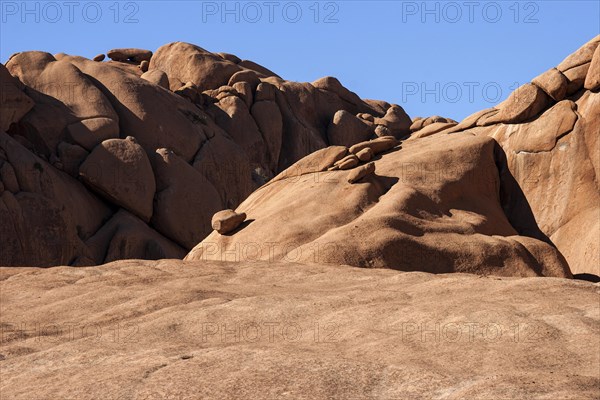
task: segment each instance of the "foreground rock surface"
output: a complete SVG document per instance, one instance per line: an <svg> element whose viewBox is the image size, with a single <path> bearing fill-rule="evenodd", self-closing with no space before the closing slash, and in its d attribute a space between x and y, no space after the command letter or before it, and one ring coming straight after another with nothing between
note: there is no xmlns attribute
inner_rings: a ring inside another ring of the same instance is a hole
<svg viewBox="0 0 600 400"><path fill-rule="evenodd" d="M0 345L2 376L0 387L3 399L41 399L195 399L199 398L390 399L425 398L480 399L521 398L578 399L599 398L600 330L599 284L570 280L546 278L487 278L464 274L437 275L319 265L300 265L289 263L260 263L240 264L169 261L122 261L92 269L58 268L46 269L0 268L0 298L3 339Z"/></svg>

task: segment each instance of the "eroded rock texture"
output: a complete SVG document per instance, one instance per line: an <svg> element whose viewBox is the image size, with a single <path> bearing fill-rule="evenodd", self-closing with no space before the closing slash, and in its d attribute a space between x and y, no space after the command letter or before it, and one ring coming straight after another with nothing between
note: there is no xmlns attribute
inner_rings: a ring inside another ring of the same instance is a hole
<svg viewBox="0 0 600 400"><path fill-rule="evenodd" d="M600 151L599 35L553 68L516 90L502 103L459 122L438 116L411 119L400 106L373 100L362 100L331 76L309 83L288 82L263 66L229 54L213 53L188 43L170 43L152 52L139 49L118 49L108 52L113 61L104 62L63 54L28 52L16 54L0 70L3 86L0 150L2 265L90 265L126 258L180 258L189 252L187 259L281 259L436 272L473 272L482 274L571 276L571 272L600 274L600 197L598 183ZM224 208L247 214L247 219L236 230L223 236L211 231L211 217Z"/></svg>

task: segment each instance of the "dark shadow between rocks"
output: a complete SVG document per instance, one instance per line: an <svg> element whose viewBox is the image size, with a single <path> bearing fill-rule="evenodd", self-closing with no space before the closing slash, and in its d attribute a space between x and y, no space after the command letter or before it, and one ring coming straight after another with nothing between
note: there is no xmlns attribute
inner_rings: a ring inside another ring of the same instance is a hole
<svg viewBox="0 0 600 400"><path fill-rule="evenodd" d="M540 230L530 205L523 191L509 169L506 154L499 144L495 141L495 160L499 175L500 183L500 187L499 196L501 205L509 221L519 235L531 237L545 242L556 247L549 238Z"/></svg>
<svg viewBox="0 0 600 400"><path fill-rule="evenodd" d="M600 282L600 276L594 274L588 273L582 273L578 274L574 274L573 277L574 279L579 280L587 281L589 282L596 283Z"/></svg>

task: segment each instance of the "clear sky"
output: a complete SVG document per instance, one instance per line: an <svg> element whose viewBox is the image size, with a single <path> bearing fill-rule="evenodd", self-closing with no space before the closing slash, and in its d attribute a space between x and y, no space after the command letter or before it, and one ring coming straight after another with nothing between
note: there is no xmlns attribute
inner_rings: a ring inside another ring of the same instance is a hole
<svg viewBox="0 0 600 400"><path fill-rule="evenodd" d="M287 80L312 81L326 75L336 76L346 86L364 98L377 98L402 105L411 116L442 115L460 120L474 112L497 104L518 86L559 63L563 58L600 33L600 8L598 0L582 1L333 1L123 1L9 1L1 0L0 61L5 62L12 53L28 50L42 50L54 53L62 52L90 57L116 47L139 47L153 50L170 41L188 41L213 52L228 52L264 65Z"/></svg>

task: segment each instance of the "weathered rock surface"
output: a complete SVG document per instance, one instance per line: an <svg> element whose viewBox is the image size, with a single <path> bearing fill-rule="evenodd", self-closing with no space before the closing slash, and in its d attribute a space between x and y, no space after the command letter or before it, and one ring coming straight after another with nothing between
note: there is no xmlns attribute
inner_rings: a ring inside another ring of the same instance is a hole
<svg viewBox="0 0 600 400"><path fill-rule="evenodd" d="M560 64L522 87L497 107L474 114L460 123L438 116L410 119L401 107L377 100L363 100L331 76L309 83L288 82L258 64L226 54L216 54L182 42L168 44L155 52L125 48L113 53L113 61L102 63L61 53L25 52L14 55L0 71L11 88L10 106L3 95L3 145L19 155L1 154L0 193L10 205L6 215L25 228L30 219L19 217L17 205L39 202L41 216L42 230L62 229L70 250L44 252L49 243L21 243L35 240L7 224L4 229L5 244L0 263L42 265L103 263L107 253L95 253L88 242L99 231L108 233L96 237L100 247L108 249L115 230L106 228L107 221L127 209L154 239L188 251L211 230L211 215L219 209L235 209L261 184L267 192L283 182L290 184L333 174L347 186L348 173L373 159L378 171L362 178L356 187L369 186L380 179L380 163L413 142L417 153L442 137L457 133L492 137L504 148L505 156L494 155L497 164L485 164L500 176L499 204L514 232L501 234L524 242L535 261L525 261L517 243L501 245L514 266L516 275L531 270L540 275L545 267L555 272L559 256L534 240L556 245L575 273L600 273L597 178L600 167L598 159L598 107L596 78L599 38L593 39ZM77 176L102 143L123 140L132 135L139 144L138 155L154 158L158 149L169 149L168 161L143 168L143 177L130 171L130 195L124 182L101 185ZM451 165L426 168L415 175L412 164L399 164L403 172L387 176L411 183L418 176L429 183L428 172L463 165L459 159ZM111 251L111 257L135 257L146 254L143 245L128 246L115 239L121 250ZM55 192L45 193L47 187L58 185L77 186L76 203ZM136 191L135 184L161 180L161 189ZM453 222L444 234L464 235L463 224ZM341 115L347 123L335 132L333 121ZM254 221L234 236L261 226ZM140 63L149 61L148 72L141 74ZM27 175L38 174L44 178L38 183ZM35 256L22 249L41 249ZM441 201L434 190L428 199ZM445 185L437 181L428 190ZM456 256L442 251L440 258ZM343 146L325 147L339 141ZM408 139L401 148L398 139ZM285 223L293 231L297 224ZM331 208L340 201L331 199ZM433 153L444 152L434 146ZM75 203L81 210L72 212Z"/></svg>
<svg viewBox="0 0 600 400"><path fill-rule="evenodd" d="M398 399L443 397L473 399L523 398L592 399L598 396L599 375L600 319L598 284L561 279L479 277L465 274L437 275L323 265L303 265L269 262L229 263L168 261L122 261L94 268L4 268L0 269L0 303L2 307L2 377L0 389L6 399L31 399L32 392L40 399L166 399L229 398Z"/></svg>
<svg viewBox="0 0 600 400"><path fill-rule="evenodd" d="M149 160L144 150L132 136L125 139L111 139L103 142L93 150L80 167L80 176L85 183L113 202L127 209L144 220L149 221L152 215L153 200L156 189L154 174Z"/></svg>
<svg viewBox="0 0 600 400"><path fill-rule="evenodd" d="M306 155L326 147L328 126L336 112L344 110L353 115L360 114L383 117L390 105L384 102L363 101L334 78L325 78L316 84L288 82L258 64L229 55L214 54L192 45L178 42L163 46L154 55L150 50L116 49L108 53L113 61L99 62L62 53L24 52L14 55L1 70L3 85L2 108L2 130L33 156L47 162L47 167L56 173L79 179L81 187L110 212L99 215L101 222L79 239L70 237L66 240L74 247L59 262L84 264L105 262L105 253L91 257L88 238L120 210L127 210L141 219L134 224L145 223L154 238L176 243L188 251L211 231L210 217L217 210L236 207L253 191ZM111 140L122 141L129 136L134 137L143 150L136 153L153 159L158 149L168 148L176 162L167 173L159 167L127 170L124 183L107 176L120 163L114 156L102 177L93 182L88 176L79 177L80 167L89 168L101 144ZM35 241L33 237L13 235L0 258L0 265L29 264L22 249L37 248L35 243L21 245L21 241ZM20 164L4 167L0 189L11 193L23 190L12 176L19 176ZM67 206L58 217L64 229L77 233L77 221L67 217L70 211ZM110 254L130 258L146 254L137 246L125 246ZM164 179L169 182L155 193L149 182ZM43 265L46 255L43 251L33 257L33 265ZM103 233L100 247L108 248L111 236ZM83 201L78 208L96 210L97 206ZM48 266L57 263L55 253L47 254ZM197 207L185 217L191 203ZM114 228L102 232L115 233ZM180 177L172 180L163 176ZM99 199L92 192L101 193Z"/></svg>
<svg viewBox="0 0 600 400"><path fill-rule="evenodd" d="M222 255L240 251L246 256L264 260L269 257L274 260L291 259L300 262L323 262L361 267L390 268L407 271L417 270L436 273L459 272L513 276L572 276L561 253L543 241L519 235L511 225L503 210L507 198L520 195L499 176L499 168L503 168L502 151L493 139L483 136L454 134L407 142L399 149L386 153L375 159L376 173L365 177L359 185L348 185L346 171L303 174L299 178L274 181L253 193L239 206L253 222L232 236L210 235L187 255L186 260L219 260ZM249 243L259 244L246 252L242 250ZM273 245L267 252L262 251L266 243ZM315 261L312 249L317 250L319 260ZM208 247L220 249L216 252L208 251Z"/></svg>
<svg viewBox="0 0 600 400"><path fill-rule="evenodd" d="M555 69L551 69L516 91L499 107L500 111L494 109L484 110L469 117L456 126L431 137L435 137L458 132L476 135L487 135L493 137L504 149L507 161L506 170L501 171L520 195L508 197L504 210L511 223L521 235L533 237L553 244L565 257L574 274L587 273L600 276L600 192L598 184L600 173L600 144L598 133L600 129L600 94L590 90L595 84L585 86L584 82L592 81L598 77L591 74L600 39L600 35L567 58ZM539 86L549 95L546 99L535 89L534 85ZM508 114L521 117L510 119Z"/></svg>

